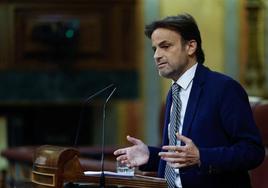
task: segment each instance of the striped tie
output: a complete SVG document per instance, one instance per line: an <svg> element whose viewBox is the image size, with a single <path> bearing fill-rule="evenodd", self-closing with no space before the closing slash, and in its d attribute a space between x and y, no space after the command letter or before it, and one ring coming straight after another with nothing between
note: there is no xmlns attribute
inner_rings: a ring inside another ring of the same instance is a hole
<svg viewBox="0 0 268 188"><path fill-rule="evenodd" d="M172 86L172 105L173 103L172 111L170 116L169 141L169 145L176 145L177 138L176 135L176 131L177 133L180 125L180 122L181 102L179 94L181 88L178 84L174 83ZM174 168L173 168L168 165L166 165L165 172L165 177L167 180L168 186L169 188L173 188L175 187L175 183L176 175Z"/></svg>

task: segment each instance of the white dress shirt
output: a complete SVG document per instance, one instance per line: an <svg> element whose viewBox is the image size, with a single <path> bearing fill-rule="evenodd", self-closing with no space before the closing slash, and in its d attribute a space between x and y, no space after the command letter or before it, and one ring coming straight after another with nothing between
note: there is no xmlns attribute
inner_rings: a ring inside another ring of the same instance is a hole
<svg viewBox="0 0 268 188"><path fill-rule="evenodd" d="M197 63L194 65L183 74L176 82L181 88L180 93L180 98L182 103L180 115L180 122L179 133L181 134L182 132L184 119L187 105L190 93L192 86L194 76L196 71L197 65ZM176 174L177 172L177 177L175 181L175 183L178 188L182 188L182 186L179 174L179 169L175 169ZM180 145L180 141L178 139L177 141L177 145ZM173 105L172 105L171 110L172 112L173 106ZM170 133L168 130L169 136L170 139ZM173 81L172 85L174 83Z"/></svg>

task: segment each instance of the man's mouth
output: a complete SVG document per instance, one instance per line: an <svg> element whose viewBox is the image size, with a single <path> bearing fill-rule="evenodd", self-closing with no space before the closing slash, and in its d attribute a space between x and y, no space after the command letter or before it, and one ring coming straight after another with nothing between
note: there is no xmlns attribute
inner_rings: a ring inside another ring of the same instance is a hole
<svg viewBox="0 0 268 188"><path fill-rule="evenodd" d="M161 63L157 63L158 70L159 69L160 69L164 67L167 63L168 62L159 62Z"/></svg>

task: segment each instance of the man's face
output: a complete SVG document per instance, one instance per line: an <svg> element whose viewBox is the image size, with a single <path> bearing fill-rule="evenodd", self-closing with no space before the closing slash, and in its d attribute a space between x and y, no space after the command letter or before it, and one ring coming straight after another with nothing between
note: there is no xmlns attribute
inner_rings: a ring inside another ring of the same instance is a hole
<svg viewBox="0 0 268 188"><path fill-rule="evenodd" d="M152 43L152 47L154 51L154 56L155 62L159 72L159 75L164 77L167 78L173 79L175 81L190 67L189 54L189 47L187 43L187 41L183 46L182 44L181 35L176 32L172 30L164 28L159 28L155 30L154 31L151 36Z"/></svg>

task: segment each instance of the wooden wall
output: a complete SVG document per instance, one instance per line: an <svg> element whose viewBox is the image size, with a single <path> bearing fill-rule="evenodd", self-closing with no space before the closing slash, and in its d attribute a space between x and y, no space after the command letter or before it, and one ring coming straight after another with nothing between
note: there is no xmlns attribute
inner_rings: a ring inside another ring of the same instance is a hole
<svg viewBox="0 0 268 188"><path fill-rule="evenodd" d="M114 144L118 141L116 137L118 129L123 125L117 123L122 122L128 127L138 126L138 118L129 122L122 121L122 117L129 114L123 113L118 114L118 109L121 109L120 105L125 106L131 105L140 106L139 71L137 48L138 43L137 28L138 23L137 16L137 0L49 0L45 1L37 0L28 0L24 1L16 0L0 1L0 108L0 113L7 118L8 130L8 146L44 144L71 144L77 127L84 100L95 92L112 83L117 86L117 90L113 96L113 102L107 110L107 124L111 124L107 129L108 133L111 129L115 133L107 139L107 143ZM83 126L88 126L81 132L84 136L79 142L84 145L101 144L98 135L101 130L102 101L108 95L105 93L88 105ZM115 121L108 122L109 117L114 117ZM119 135L126 133L121 131ZM138 132L139 128L134 131Z"/></svg>
<svg viewBox="0 0 268 188"><path fill-rule="evenodd" d="M0 49L0 70L3 74L0 78L1 83L9 83L4 88L0 86L5 91L0 99L7 100L29 100L33 99L49 101L53 101L59 98L62 100L77 100L86 95L90 88L97 88L112 82L121 86L121 93L118 95L123 98L130 96L137 97L137 84L138 80L137 71L137 63L135 26L136 22L135 17L135 0L94 0L88 1L84 0L74 1L70 0L66 1L56 0L58 1L5 1L0 4L1 25L0 28L1 38ZM42 93L52 92L49 97L42 97ZM132 83L135 89L129 91L128 83ZM27 89L31 98L23 97ZM71 95L71 90L75 91L77 95ZM56 93L53 100L53 93ZM57 92L62 94L57 96Z"/></svg>

